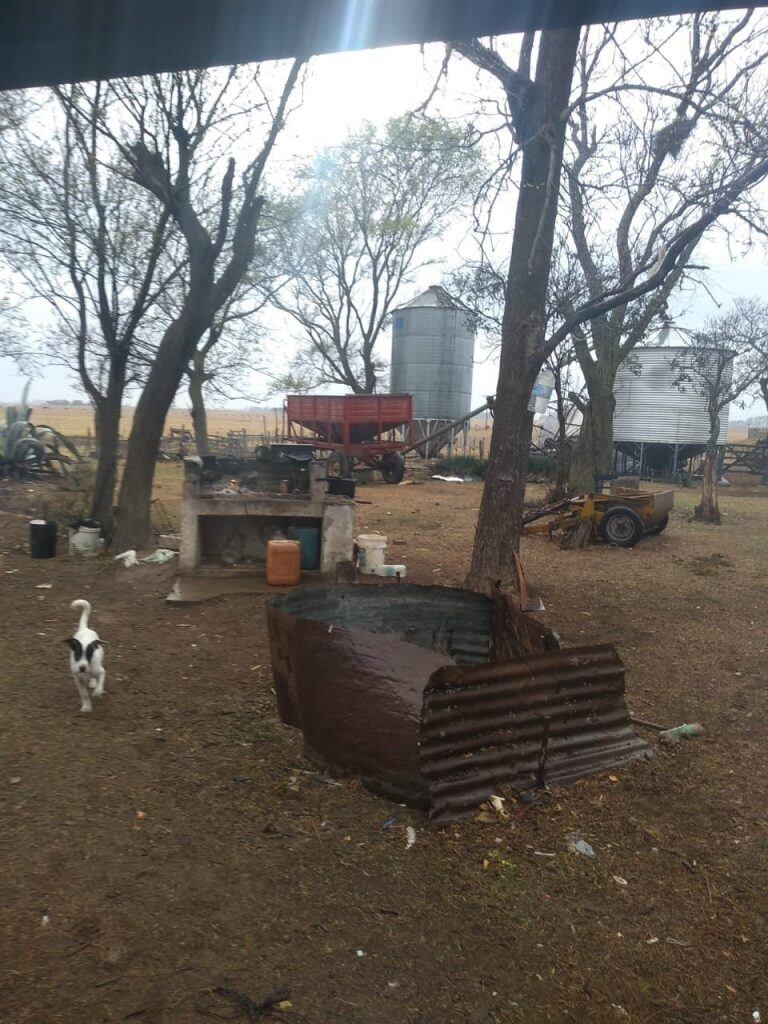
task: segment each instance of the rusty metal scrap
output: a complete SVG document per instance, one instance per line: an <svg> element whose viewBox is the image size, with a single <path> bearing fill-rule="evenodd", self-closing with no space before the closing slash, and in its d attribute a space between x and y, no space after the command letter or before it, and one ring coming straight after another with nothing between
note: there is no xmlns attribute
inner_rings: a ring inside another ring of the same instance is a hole
<svg viewBox="0 0 768 1024"><path fill-rule="evenodd" d="M269 604L267 614L276 694L282 720L302 730L308 756L359 775L370 789L428 810L438 825L465 816L503 784L523 789L535 784L537 771L546 783L562 784L649 753L647 745L634 734L624 700L624 667L611 646L560 649L555 635L502 594L488 596L458 589L403 584L393 588L354 585L301 587Z"/></svg>
<svg viewBox="0 0 768 1024"><path fill-rule="evenodd" d="M545 783L561 785L631 759L648 755L650 749L633 731L624 698L624 667L613 646L603 645L552 651L469 669L451 667L439 669L432 675L425 690L420 743L421 771L429 783L432 820L439 825L467 815L503 784L523 789L536 785L536 774L543 742L547 738L546 758L543 770Z"/></svg>

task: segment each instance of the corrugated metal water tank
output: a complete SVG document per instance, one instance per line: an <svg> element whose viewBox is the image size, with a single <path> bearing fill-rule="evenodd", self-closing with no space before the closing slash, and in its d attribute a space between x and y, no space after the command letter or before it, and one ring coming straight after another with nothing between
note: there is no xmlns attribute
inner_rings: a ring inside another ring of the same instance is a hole
<svg viewBox="0 0 768 1024"><path fill-rule="evenodd" d="M684 383L681 388L677 382L685 372L686 360L690 359L690 348L682 347L636 347L630 358L619 366L615 384L614 442L633 442L683 444L706 444L709 434L709 420L706 400L693 383ZM721 412L719 443L725 443L728 426L728 406Z"/></svg>
<svg viewBox="0 0 768 1024"><path fill-rule="evenodd" d="M413 415L416 420L432 418L451 420L462 417L471 410L472 381L475 335L466 312L462 310L445 290L438 286L433 286L393 313L390 392L395 393L409 393L413 395Z"/></svg>

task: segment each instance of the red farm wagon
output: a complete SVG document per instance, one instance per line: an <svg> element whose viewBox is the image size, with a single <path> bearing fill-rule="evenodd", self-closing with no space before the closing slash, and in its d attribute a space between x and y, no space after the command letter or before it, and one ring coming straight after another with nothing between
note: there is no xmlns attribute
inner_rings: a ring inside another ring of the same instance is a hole
<svg viewBox="0 0 768 1024"><path fill-rule="evenodd" d="M411 433L412 397L409 393L383 395L353 395L333 396L311 395L290 395L286 397L285 408L289 439L307 442L307 436L299 433L299 429L312 432L311 442L316 449L327 452L327 476L347 477L356 461L377 469L387 483L398 483L404 477L405 465L403 453Z"/></svg>

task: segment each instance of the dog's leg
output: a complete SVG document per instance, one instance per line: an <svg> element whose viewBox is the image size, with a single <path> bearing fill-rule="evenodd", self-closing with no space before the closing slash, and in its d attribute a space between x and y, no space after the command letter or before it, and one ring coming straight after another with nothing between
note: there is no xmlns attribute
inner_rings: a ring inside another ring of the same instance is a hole
<svg viewBox="0 0 768 1024"><path fill-rule="evenodd" d="M72 674L80 697L81 703L80 711L84 713L92 711L92 706L90 694L87 685L80 680L79 676Z"/></svg>
<svg viewBox="0 0 768 1024"><path fill-rule="evenodd" d="M103 696L105 691L106 673L104 669L99 669L97 682L93 692L95 696Z"/></svg>

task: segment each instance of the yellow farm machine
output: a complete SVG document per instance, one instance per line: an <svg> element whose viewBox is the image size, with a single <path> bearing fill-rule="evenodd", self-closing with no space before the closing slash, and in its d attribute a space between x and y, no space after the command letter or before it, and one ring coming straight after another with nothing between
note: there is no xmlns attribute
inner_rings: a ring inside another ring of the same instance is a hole
<svg viewBox="0 0 768 1024"><path fill-rule="evenodd" d="M610 493L592 493L563 500L554 504L530 510L523 517L523 535L548 534L554 539L559 536L563 547L579 547L593 539L599 539L619 547L632 547L643 537L660 533L666 528L674 501L674 490L654 492L614 487Z"/></svg>

